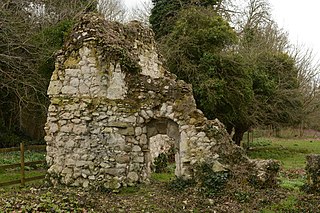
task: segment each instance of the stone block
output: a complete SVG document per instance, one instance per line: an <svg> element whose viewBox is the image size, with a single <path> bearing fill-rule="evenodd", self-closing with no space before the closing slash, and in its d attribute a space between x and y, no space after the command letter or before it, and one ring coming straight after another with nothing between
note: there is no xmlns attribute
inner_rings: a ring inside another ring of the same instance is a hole
<svg viewBox="0 0 320 213"><path fill-rule="evenodd" d="M47 94L50 95L58 95L60 92L62 88L62 83L59 81L51 81L48 88Z"/></svg>
<svg viewBox="0 0 320 213"><path fill-rule="evenodd" d="M62 94L74 95L75 94L79 91L78 90L76 87L70 86L63 86L61 90Z"/></svg>
<svg viewBox="0 0 320 213"><path fill-rule="evenodd" d="M79 89L79 93L82 94L89 94L90 89L89 88L86 84L82 83L81 85L80 83Z"/></svg>
<svg viewBox="0 0 320 213"><path fill-rule="evenodd" d="M87 180L86 179L83 183L83 188L88 188L89 186L89 181Z"/></svg>
<svg viewBox="0 0 320 213"><path fill-rule="evenodd" d="M105 128L104 128L102 132L105 133L112 133L113 132L113 128L107 127Z"/></svg>
<svg viewBox="0 0 320 213"><path fill-rule="evenodd" d="M54 105L50 105L48 108L48 112L56 112L57 111L57 107Z"/></svg>
<svg viewBox="0 0 320 213"><path fill-rule="evenodd" d="M55 123L49 123L48 126L49 124L49 129L51 133L55 133L59 130L59 126Z"/></svg>
<svg viewBox="0 0 320 213"><path fill-rule="evenodd" d="M146 135L144 134L143 133L140 137L140 144L143 145L148 143L148 139Z"/></svg>
<svg viewBox="0 0 320 213"><path fill-rule="evenodd" d="M115 122L109 122L108 125L110 127L125 128L129 127L131 125L129 123L123 122L119 122L113 121Z"/></svg>
<svg viewBox="0 0 320 213"><path fill-rule="evenodd" d="M123 155L115 157L115 161L121 164L128 163L130 162L130 157L127 155Z"/></svg>
<svg viewBox="0 0 320 213"><path fill-rule="evenodd" d="M133 162L136 163L144 163L144 157L137 156L133 158Z"/></svg>
<svg viewBox="0 0 320 213"><path fill-rule="evenodd" d="M127 178L128 178L130 182L137 182L139 179L139 177L137 173L135 172L129 172Z"/></svg>
<svg viewBox="0 0 320 213"><path fill-rule="evenodd" d="M277 184L277 177L280 170L280 162L275 160L251 160L249 163L250 167L249 176L249 182L254 186L258 188L272 188L276 186Z"/></svg>
<svg viewBox="0 0 320 213"><path fill-rule="evenodd" d="M77 161L76 163L76 167L83 167L88 164L87 163L86 161Z"/></svg>
<svg viewBox="0 0 320 213"><path fill-rule="evenodd" d="M140 113L143 118L147 120L148 118L149 120L149 116L145 110L141 110L141 112Z"/></svg>
<svg viewBox="0 0 320 213"><path fill-rule="evenodd" d="M310 155L307 155L306 158L307 163L306 166L307 184L310 191L320 191L320 155L318 154L314 154Z"/></svg>
<svg viewBox="0 0 320 213"><path fill-rule="evenodd" d="M71 173L73 172L71 168L64 168L61 173L65 175L69 174L73 174Z"/></svg>
<svg viewBox="0 0 320 213"><path fill-rule="evenodd" d="M65 75L71 77L77 77L80 72L80 69L66 69L65 71Z"/></svg>
<svg viewBox="0 0 320 213"><path fill-rule="evenodd" d="M132 151L135 152L140 152L141 151L141 147L136 145L137 146L133 146Z"/></svg>
<svg viewBox="0 0 320 213"><path fill-rule="evenodd" d="M65 148L71 149L75 146L75 142L72 140L68 140L65 144Z"/></svg>
<svg viewBox="0 0 320 213"><path fill-rule="evenodd" d="M135 134L136 136L140 136L142 133L142 128L140 127L136 127L135 130Z"/></svg>
<svg viewBox="0 0 320 213"><path fill-rule="evenodd" d="M76 161L70 158L68 159L66 159L66 161L65 165L68 166L72 167L76 165Z"/></svg>
<svg viewBox="0 0 320 213"><path fill-rule="evenodd" d="M147 110L146 112L148 116L152 118L153 116L154 118L154 114L152 110Z"/></svg>
<svg viewBox="0 0 320 213"><path fill-rule="evenodd" d="M77 88L79 85L79 79L77 78L72 78L70 81L70 86Z"/></svg>
<svg viewBox="0 0 320 213"><path fill-rule="evenodd" d="M108 168L104 170L106 174L108 174L114 176L118 176L119 174L119 169L113 168Z"/></svg>
<svg viewBox="0 0 320 213"><path fill-rule="evenodd" d="M128 123L135 123L137 120L138 119L134 116L128 116L130 117L123 118L122 121Z"/></svg>
<svg viewBox="0 0 320 213"><path fill-rule="evenodd" d="M66 133L71 133L73 129L73 125L71 124L68 124L61 126L60 131Z"/></svg>
<svg viewBox="0 0 320 213"><path fill-rule="evenodd" d="M44 140L47 142L51 142L53 139L53 137L48 135L44 137Z"/></svg>
<svg viewBox="0 0 320 213"><path fill-rule="evenodd" d="M120 128L118 132L123 135L127 136L131 136L135 135L135 132L133 127L126 127L128 128L121 129Z"/></svg>

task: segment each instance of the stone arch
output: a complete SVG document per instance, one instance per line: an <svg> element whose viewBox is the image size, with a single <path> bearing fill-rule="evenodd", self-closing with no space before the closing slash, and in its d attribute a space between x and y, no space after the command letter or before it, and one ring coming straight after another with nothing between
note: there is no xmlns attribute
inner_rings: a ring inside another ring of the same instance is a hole
<svg viewBox="0 0 320 213"><path fill-rule="evenodd" d="M174 140L175 158L175 165L176 163L175 174L177 177L182 176L181 170L182 164L181 165L180 150L180 137L179 126L177 123L170 119L166 118L154 118L147 122L146 125L147 132L148 148L149 152L146 153L146 165L148 174L150 175L151 171L151 160L152 162L151 155L153 150L151 148L151 138L155 136L160 134L162 135L166 135L172 139Z"/></svg>

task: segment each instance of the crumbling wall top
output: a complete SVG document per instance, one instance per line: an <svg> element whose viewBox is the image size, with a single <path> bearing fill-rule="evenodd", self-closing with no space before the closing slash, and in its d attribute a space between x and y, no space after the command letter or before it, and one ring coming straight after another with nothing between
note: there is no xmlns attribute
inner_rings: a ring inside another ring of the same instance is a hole
<svg viewBox="0 0 320 213"><path fill-rule="evenodd" d="M83 46L88 46L95 47L99 57L99 60L108 61L115 61L120 63L122 70L129 72L133 72L138 73L156 78L159 78L169 74L163 69L159 69L159 65L162 65L158 55L153 31L149 28L145 27L138 21L132 21L126 24L122 24L118 22L111 22L96 14L91 13L85 14L75 26L68 38L62 51L60 51L57 55L62 63L71 55L79 50Z"/></svg>

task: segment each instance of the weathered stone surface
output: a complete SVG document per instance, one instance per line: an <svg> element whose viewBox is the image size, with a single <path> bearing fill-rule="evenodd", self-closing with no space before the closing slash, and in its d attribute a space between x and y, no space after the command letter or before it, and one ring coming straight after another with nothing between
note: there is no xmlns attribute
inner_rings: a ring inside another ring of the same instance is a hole
<svg viewBox="0 0 320 213"><path fill-rule="evenodd" d="M310 155L307 155L306 157L307 165L306 163L306 168L307 182L308 190L312 192L317 191L319 192L320 190L320 155L318 154L314 154Z"/></svg>
<svg viewBox="0 0 320 213"><path fill-rule="evenodd" d="M120 129L119 128L119 132L120 134L128 136L129 135L135 135L134 127L126 127L128 128Z"/></svg>
<svg viewBox="0 0 320 213"><path fill-rule="evenodd" d="M119 156L115 158L115 161L121 164L125 164L126 166L126 163L130 163L130 156L129 155L125 155L123 156Z"/></svg>
<svg viewBox="0 0 320 213"><path fill-rule="evenodd" d="M111 69L109 86L107 90L107 98L112 99L124 99L127 92L127 87L125 81L125 74L121 69L120 64L115 64L117 65L113 65L113 69Z"/></svg>
<svg viewBox="0 0 320 213"><path fill-rule="evenodd" d="M280 162L275 160L252 160L251 159L250 164L251 171L249 171L249 182L253 185L260 188L271 188L276 186L277 184L277 179L276 179L280 170Z"/></svg>
<svg viewBox="0 0 320 213"><path fill-rule="evenodd" d="M58 81L54 80L56 81L51 81L50 85L47 92L48 95L58 95L62 88L62 83L59 81Z"/></svg>
<svg viewBox="0 0 320 213"><path fill-rule="evenodd" d="M214 161L213 165L212 166L212 171L215 172L221 172L228 171L227 167L222 164L218 161Z"/></svg>
<svg viewBox="0 0 320 213"><path fill-rule="evenodd" d="M109 122L108 126L111 127L126 128L130 126L131 125L125 122Z"/></svg>
<svg viewBox="0 0 320 213"><path fill-rule="evenodd" d="M139 177L137 173L135 172L130 172L127 177L128 178L130 182L136 183L139 179Z"/></svg>
<svg viewBox="0 0 320 213"><path fill-rule="evenodd" d="M49 107L47 123L45 128L46 132L48 173L49 179L53 184L60 183L77 186L98 188L102 187L115 188L148 181L154 159L162 153L173 152L176 164L175 175L185 178L193 178L193 166L203 162L215 162L211 168L215 171L223 171L227 164L246 160L243 154L243 150L233 144L223 125L217 120L211 121L206 119L201 111L197 110L191 86L182 81L176 81L176 77L165 70L159 59L152 31L135 22L124 25L118 23L106 22L103 18L87 13L74 28L64 48L57 57L56 68L52 76L48 92L51 103ZM270 178L261 176L258 169L257 177L262 177L263 181L267 183Z"/></svg>

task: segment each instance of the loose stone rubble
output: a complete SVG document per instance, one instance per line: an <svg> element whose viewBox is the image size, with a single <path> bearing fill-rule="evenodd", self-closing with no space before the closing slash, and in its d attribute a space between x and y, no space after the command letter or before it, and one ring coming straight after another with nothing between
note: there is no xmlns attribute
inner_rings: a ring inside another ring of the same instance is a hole
<svg viewBox="0 0 320 213"><path fill-rule="evenodd" d="M250 183L260 188L271 188L277 185L277 180L276 178L280 170L280 162L273 160L250 160L249 173L250 171L249 179Z"/></svg>
<svg viewBox="0 0 320 213"><path fill-rule="evenodd" d="M87 14L80 21L73 30L63 50L58 53L54 72L47 92L51 101L48 111L46 130L48 177L51 183L94 188L118 188L122 186L133 185L139 182L148 182L150 176L153 159L161 152L159 146L166 146L160 142L152 142L151 138L158 135L166 135L171 138L175 147L176 176L184 178L192 178L194 174L194 165L205 162L214 165L229 165L248 162L243 150L232 142L222 123L217 120L207 120L201 111L196 108L191 86L180 80L176 80L175 76L164 69L157 51L152 31L143 27L137 22L132 22L126 25L106 21L95 15Z"/></svg>

